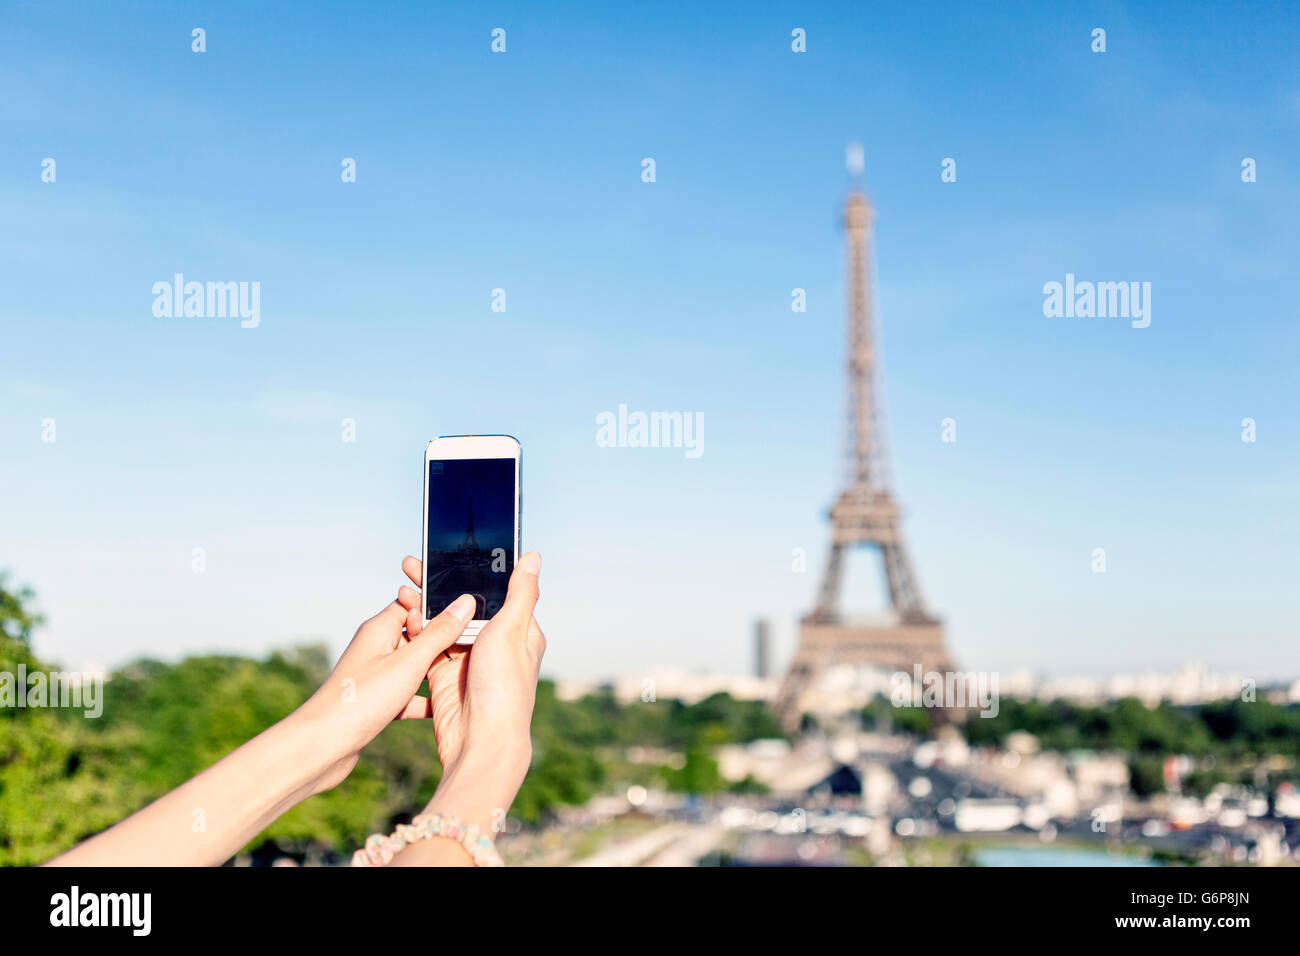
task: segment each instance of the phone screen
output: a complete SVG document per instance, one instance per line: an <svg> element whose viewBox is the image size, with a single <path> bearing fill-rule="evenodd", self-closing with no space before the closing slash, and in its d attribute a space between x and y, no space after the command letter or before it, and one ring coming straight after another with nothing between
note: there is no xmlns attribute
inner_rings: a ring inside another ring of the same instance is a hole
<svg viewBox="0 0 1300 956"><path fill-rule="evenodd" d="M428 486L428 533L425 581L426 619L432 619L461 594L470 593L477 601L475 620L489 619L503 605L515 558L515 459L509 458L429 460Z"/></svg>

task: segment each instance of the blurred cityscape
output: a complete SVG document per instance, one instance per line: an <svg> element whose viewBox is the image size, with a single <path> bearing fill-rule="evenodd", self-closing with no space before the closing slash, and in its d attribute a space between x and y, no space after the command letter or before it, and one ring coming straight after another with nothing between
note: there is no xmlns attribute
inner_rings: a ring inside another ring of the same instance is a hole
<svg viewBox="0 0 1300 956"><path fill-rule="evenodd" d="M1214 768L1222 758L1171 753L1160 755L1154 793L1135 792L1131 752L1045 749L1036 734L1014 729L997 742L974 744L956 723L945 723L930 737L890 723L891 706L876 697L877 726L866 730L860 714L808 730L792 740L778 738L720 745L713 752L719 774L733 791L696 797L639 783L561 811L542 829L515 828L500 839L508 859L521 864L614 866L721 865L1019 865L1300 864L1300 793L1293 779L1295 760L1279 755L1247 760L1245 777L1193 785L1198 772ZM1196 708L1242 697L1243 679L1189 666L1173 674L1116 675L1110 679L1037 680L1028 674L1010 675L1003 687L1018 700L1082 707L1110 707L1125 700L1147 707ZM773 678L662 672L597 682L559 682L556 695L573 701L603 691L627 706L657 706L647 695L694 704L721 695L769 704L779 687ZM886 691L886 675L828 674L828 708L842 707L854 693L862 703ZM628 763L682 768L686 755L664 749L632 746L622 755ZM1300 703L1300 682L1261 689L1255 702L1286 709Z"/></svg>
<svg viewBox="0 0 1300 956"><path fill-rule="evenodd" d="M917 706L904 685L910 676L856 663L831 665L803 692L796 728L787 730L773 709L784 682L769 674L768 628L760 623L755 633L755 666L748 676L649 671L604 682L541 680L533 715L533 764L498 837L504 858L515 865L979 865L1300 865L1300 682L1264 684L1191 666L1170 674L1119 674L1105 680L1040 679L1020 673L987 684L993 694L967 706ZM174 664L142 658L110 673L103 716L88 721L75 708L0 709L0 747L19 756L0 765L0 864L36 864L127 816L290 713L324 680L333 659L323 646L276 651L263 660L227 655L185 657ZM284 814L235 857L235 865L342 865L367 834L388 829L429 800L442 774L425 721L396 721L367 747L347 781ZM29 649L31 594L0 583L0 672L33 673L51 668Z"/></svg>

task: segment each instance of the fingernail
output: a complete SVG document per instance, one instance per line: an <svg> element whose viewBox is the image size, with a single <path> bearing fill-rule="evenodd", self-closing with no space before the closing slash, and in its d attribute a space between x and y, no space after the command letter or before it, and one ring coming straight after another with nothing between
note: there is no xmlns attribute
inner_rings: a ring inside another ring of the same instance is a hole
<svg viewBox="0 0 1300 956"><path fill-rule="evenodd" d="M467 622L474 613L476 605L475 599L471 595L463 594L448 606L446 610L461 623Z"/></svg>
<svg viewBox="0 0 1300 956"><path fill-rule="evenodd" d="M535 552L529 552L520 561L518 566L521 571L538 576L540 570L541 559L539 554Z"/></svg>

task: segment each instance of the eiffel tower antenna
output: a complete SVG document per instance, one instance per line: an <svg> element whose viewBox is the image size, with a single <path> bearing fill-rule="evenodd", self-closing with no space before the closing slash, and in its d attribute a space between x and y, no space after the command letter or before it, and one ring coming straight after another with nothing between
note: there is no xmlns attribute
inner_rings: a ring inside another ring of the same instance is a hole
<svg viewBox="0 0 1300 956"><path fill-rule="evenodd" d="M851 179L853 187L860 187L865 165L864 152L861 143L850 143L846 148L846 167Z"/></svg>
<svg viewBox="0 0 1300 956"><path fill-rule="evenodd" d="M852 185L844 210L848 260L847 357L848 407L847 411L846 484L830 511L831 543L815 608L802 621L799 644L774 706L787 730L797 727L811 691L828 666L845 663L910 674L918 662L927 671L952 669L943 642L942 623L928 613L912 570L900 528L900 513L891 493L876 394L877 354L874 346L869 266L874 210L856 180ZM844 617L839 606L844 554L860 545L875 548L882 556L892 619L888 624L855 624ZM849 173L860 175L863 166L861 147L849 146L846 156Z"/></svg>

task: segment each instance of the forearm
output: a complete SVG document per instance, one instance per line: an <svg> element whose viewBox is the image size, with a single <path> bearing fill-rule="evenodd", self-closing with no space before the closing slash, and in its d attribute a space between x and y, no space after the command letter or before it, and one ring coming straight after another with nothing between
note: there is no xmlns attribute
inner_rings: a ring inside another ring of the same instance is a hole
<svg viewBox="0 0 1300 956"><path fill-rule="evenodd" d="M90 839L51 861L48 865L103 866L164 865L218 865L230 857L278 817L314 792L314 784L332 761L309 722L296 713L262 733L197 776L110 829Z"/></svg>

